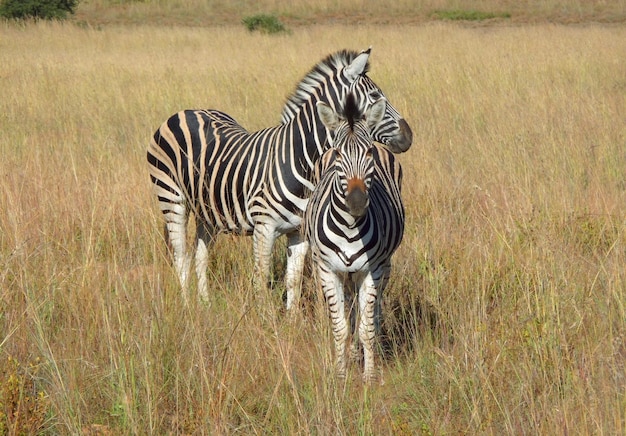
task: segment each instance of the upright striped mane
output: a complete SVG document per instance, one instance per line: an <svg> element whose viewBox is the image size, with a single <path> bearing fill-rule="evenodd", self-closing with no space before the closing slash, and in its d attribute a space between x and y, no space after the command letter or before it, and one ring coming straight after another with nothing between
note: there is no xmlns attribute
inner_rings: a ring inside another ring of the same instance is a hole
<svg viewBox="0 0 626 436"><path fill-rule="evenodd" d="M355 97L353 93L349 93L346 97L346 99L343 111L348 124L351 131L354 131L354 126L355 122L362 118L363 115L359 108Z"/></svg>
<svg viewBox="0 0 626 436"><path fill-rule="evenodd" d="M341 69L351 64L360 53L352 50L342 50L329 55L312 68L304 77L297 86L295 90L287 100L284 107L281 118L283 124L287 123L295 117L302 106L309 101L313 93L329 78L334 78ZM364 70L363 74L367 73L369 69L369 61Z"/></svg>

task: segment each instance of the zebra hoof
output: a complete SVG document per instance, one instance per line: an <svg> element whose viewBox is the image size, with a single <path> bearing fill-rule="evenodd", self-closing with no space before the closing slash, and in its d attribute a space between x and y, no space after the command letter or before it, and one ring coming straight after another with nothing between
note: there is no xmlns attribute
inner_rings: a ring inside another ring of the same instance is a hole
<svg viewBox="0 0 626 436"><path fill-rule="evenodd" d="M365 372L363 375L363 383L368 386L373 386L377 384L377 385L382 386L385 384L382 374L375 370L370 372Z"/></svg>
<svg viewBox="0 0 626 436"><path fill-rule="evenodd" d="M362 355L360 347L358 345L350 348L349 357L350 361L355 362L359 362L361 361Z"/></svg>
<svg viewBox="0 0 626 436"><path fill-rule="evenodd" d="M210 308L210 301L208 295L200 295L199 298L199 302L204 306L208 308Z"/></svg>

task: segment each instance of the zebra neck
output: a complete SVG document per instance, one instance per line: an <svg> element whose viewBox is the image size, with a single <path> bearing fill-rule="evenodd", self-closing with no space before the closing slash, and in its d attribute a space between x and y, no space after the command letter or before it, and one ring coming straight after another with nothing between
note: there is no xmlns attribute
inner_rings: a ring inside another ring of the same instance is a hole
<svg viewBox="0 0 626 436"><path fill-rule="evenodd" d="M292 131L292 137L295 141L298 137L302 142L302 147L313 163L321 156L324 151L330 147L330 139L327 131L325 127L318 118L317 114L316 105L318 98L310 98L300 109L294 118L293 118L286 124Z"/></svg>

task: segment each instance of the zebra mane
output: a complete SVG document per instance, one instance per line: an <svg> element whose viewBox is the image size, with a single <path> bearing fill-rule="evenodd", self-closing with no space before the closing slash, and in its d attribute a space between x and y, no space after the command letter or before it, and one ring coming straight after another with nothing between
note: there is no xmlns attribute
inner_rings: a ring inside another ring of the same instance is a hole
<svg viewBox="0 0 626 436"><path fill-rule="evenodd" d="M296 87L295 91L288 97L282 112L281 120L284 125L294 118L298 111L306 102L310 100L312 94L330 77L334 77L343 68L351 64L360 53L356 51L345 49L329 55L312 68L304 77ZM362 74L366 74L369 70L369 61L368 61Z"/></svg>
<svg viewBox="0 0 626 436"><path fill-rule="evenodd" d="M354 132L354 123L360 119L361 119L363 115L357 103L356 98L351 91L346 97L346 99L343 110L344 117L345 117L348 123L350 130Z"/></svg>

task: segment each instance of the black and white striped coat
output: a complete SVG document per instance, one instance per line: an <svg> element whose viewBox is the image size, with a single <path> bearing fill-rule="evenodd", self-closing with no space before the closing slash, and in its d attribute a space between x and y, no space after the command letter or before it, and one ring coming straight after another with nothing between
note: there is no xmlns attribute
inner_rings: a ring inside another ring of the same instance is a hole
<svg viewBox="0 0 626 436"><path fill-rule="evenodd" d="M380 298L389 278L392 256L402 240L404 228L404 209L401 198L401 167L392 153L372 143L371 128L378 120L384 110L385 100L381 99L364 112L350 95L345 104L344 113L340 115L324 103L318 103L320 118L335 134L334 147L323 154L319 166L320 179L311 197L305 214L304 231L311 248L313 261L323 293L329 308L335 345L337 371L340 376L346 375L346 345L349 335L349 323L346 316L344 285L348 279L354 283L358 292L358 334L364 353L364 379L368 382L377 377L374 354L374 343L377 327L375 319L380 310Z"/></svg>
<svg viewBox="0 0 626 436"><path fill-rule="evenodd" d="M192 213L196 219L195 260L199 297L208 298L207 279L208 251L212 241L220 231L253 236L255 261L255 280L264 287L269 279L271 253L275 240L281 235L288 235L286 283L288 309L298 300L304 258L309 248L300 231L301 218L308 202L307 192L313 188L312 178L315 165L328 143L332 141L325 126L317 119L316 102L323 100L338 108L347 92L354 92L369 106L383 95L381 90L367 75L370 50L359 53L344 50L330 55L315 66L303 79L285 105L282 116L282 124L250 134L227 114L216 110L186 110L169 117L154 134L147 151L147 160L153 188L165 220L167 240L173 252L174 262L186 302L189 277L193 256L186 248L188 218ZM412 143L412 134L408 125L391 105L387 105L384 115L372 131L374 138L394 152L405 152Z"/></svg>

